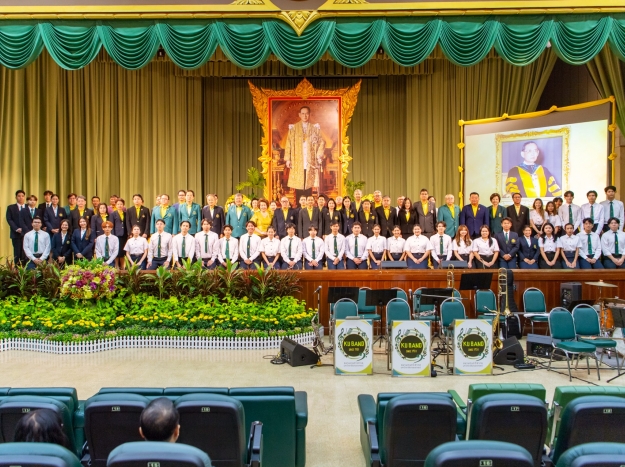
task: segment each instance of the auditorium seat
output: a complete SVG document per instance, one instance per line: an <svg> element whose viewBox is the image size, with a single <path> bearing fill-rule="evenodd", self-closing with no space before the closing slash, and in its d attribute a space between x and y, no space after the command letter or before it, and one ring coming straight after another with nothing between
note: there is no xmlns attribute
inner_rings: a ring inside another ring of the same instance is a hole
<svg viewBox="0 0 625 467"><path fill-rule="evenodd" d="M0 443L12 442L17 424L21 417L32 410L43 409L49 409L59 414L63 424L64 431L68 438L70 450L78 454L81 445L77 446L74 434L73 421L74 413L70 412L68 405L54 397L47 397L36 395L16 395L5 397L0 403Z"/></svg>
<svg viewBox="0 0 625 467"><path fill-rule="evenodd" d="M572 401L563 409L562 418L553 449L550 453L553 463L557 464L561 455L567 450L581 444L597 442L623 442L625 438L625 401L622 397L608 396L583 396Z"/></svg>
<svg viewBox="0 0 625 467"><path fill-rule="evenodd" d="M229 395L242 403L245 413L245 429L250 430L251 422L260 421L263 425L263 463L272 467L304 467L306 460L306 428L308 417L307 392L296 391L291 387L247 387L243 388L230 388ZM249 430L245 436L249 437Z"/></svg>
<svg viewBox="0 0 625 467"><path fill-rule="evenodd" d="M123 444L114 449L111 453L108 459L107 466L112 467L144 467L148 466L169 467L211 467L211 462L208 455L195 447L186 445L166 442L131 442Z"/></svg>
<svg viewBox="0 0 625 467"><path fill-rule="evenodd" d="M529 452L522 447L514 444L496 441L463 441L459 442L450 442L440 445L429 454L425 463L425 467L474 467L479 466L502 467L530 467L534 465L533 460Z"/></svg>
<svg viewBox="0 0 625 467"><path fill-rule="evenodd" d="M132 394L136 394L141 395L146 397L150 397L154 398L163 396L164 390L163 388L145 387L104 387L99 390L97 394L112 394L117 393Z"/></svg>
<svg viewBox="0 0 625 467"><path fill-rule="evenodd" d="M625 465L625 443L596 442L583 444L569 449L560 456L556 467L620 467Z"/></svg>
<svg viewBox="0 0 625 467"><path fill-rule="evenodd" d="M85 431L88 448L88 452L82 459L83 464L98 467L106 466L107 458L114 448L127 442L138 441L142 440L138 430L140 423L140 414L150 402L148 398L142 395L127 393L107 393L94 395L85 402Z"/></svg>
<svg viewBox="0 0 625 467"><path fill-rule="evenodd" d="M69 450L59 445L50 443L34 443L26 442L14 443L10 443L0 444L0 467L81 467L80 462L76 455Z"/></svg>
<svg viewBox="0 0 625 467"><path fill-rule="evenodd" d="M549 411L549 420L548 443L553 449L553 444L558 430L562 412L570 402L580 397L589 396L611 396L625 398L625 387L613 386L562 386L556 388L551 407Z"/></svg>
<svg viewBox="0 0 625 467"><path fill-rule="evenodd" d="M163 396L170 398L177 397L189 394L215 394L228 395L229 389L225 387L218 387L214 388L210 387L172 387L163 389Z"/></svg>
<svg viewBox="0 0 625 467"><path fill-rule="evenodd" d="M482 396L476 400L472 406L469 418L470 422L467 428L467 440L482 440L501 441L516 444L525 448L533 457L535 467L540 467L543 461L547 431L547 408L544 401L537 397L522 394L502 393L495 393Z"/></svg>
<svg viewBox="0 0 625 467"><path fill-rule="evenodd" d="M211 459L212 464L217 467L242 467L251 464L252 449L246 446L246 419L242 403L233 397L217 394L188 394L178 398L175 403L175 407L179 411L181 431L177 442L193 446L207 453ZM248 431L257 439L250 439L250 445L257 444L262 447L262 422L251 422ZM261 463L262 451L253 462Z"/></svg>
<svg viewBox="0 0 625 467"><path fill-rule="evenodd" d="M447 393L379 393L375 401L374 396L362 394L358 396L358 401L361 418L360 429L360 439L366 465L375 465L376 462L386 466L401 465L422 465L430 451L440 444L457 439L459 432L464 434L464 421L453 402L451 395ZM459 420L462 426L458 426ZM404 463L399 462L403 459Z"/></svg>

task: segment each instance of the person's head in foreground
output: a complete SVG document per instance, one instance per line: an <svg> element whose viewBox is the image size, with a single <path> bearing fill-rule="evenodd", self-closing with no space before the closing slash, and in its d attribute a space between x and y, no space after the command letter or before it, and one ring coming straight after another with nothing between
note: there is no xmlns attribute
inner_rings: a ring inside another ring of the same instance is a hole
<svg viewBox="0 0 625 467"><path fill-rule="evenodd" d="M69 445L68 439L63 430L62 422L58 414L52 410L48 409L39 409L28 412L25 416L21 417L16 426L14 437L15 442L39 442L57 444L67 448Z"/></svg>
<svg viewBox="0 0 625 467"><path fill-rule="evenodd" d="M141 414L139 433L146 441L162 441L175 443L179 436L180 431L179 418L179 414L173 403L170 399L163 397L152 400Z"/></svg>

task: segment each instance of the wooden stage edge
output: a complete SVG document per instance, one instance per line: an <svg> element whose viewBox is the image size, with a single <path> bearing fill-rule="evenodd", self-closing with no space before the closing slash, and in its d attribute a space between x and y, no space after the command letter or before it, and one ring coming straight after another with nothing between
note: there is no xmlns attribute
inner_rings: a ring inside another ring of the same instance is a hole
<svg viewBox="0 0 625 467"><path fill-rule="evenodd" d="M293 296L305 301L308 307L317 309L317 298L315 291L318 286L322 286L320 311L322 324L327 327L329 320L329 308L327 297L329 287L368 287L372 289L386 289L399 286L408 293L409 289L414 290L421 287L447 287L447 270L403 270L333 271L323 270L321 271L295 271L300 280L301 291ZM616 288L603 288L602 297L625 297L625 270L513 270L515 290L514 295L519 311L523 311L522 296L524 290L530 287L536 287L545 293L548 310L560 305L560 284L566 282L578 282L582 284L582 299L596 299L599 295L599 287L587 285L584 282L602 281L619 286ZM468 299L463 301L469 317L475 317L473 298L471 291L461 291L462 297ZM462 274L469 274L486 271L464 271L456 269L454 273L454 286L458 289ZM492 270L493 277L490 289L497 293L497 270ZM541 332L537 326L536 332Z"/></svg>

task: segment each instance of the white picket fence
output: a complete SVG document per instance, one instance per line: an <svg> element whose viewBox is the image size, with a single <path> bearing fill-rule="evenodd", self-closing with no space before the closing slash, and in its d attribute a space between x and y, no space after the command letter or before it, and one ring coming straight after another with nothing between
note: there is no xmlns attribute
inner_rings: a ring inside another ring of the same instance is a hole
<svg viewBox="0 0 625 467"><path fill-rule="evenodd" d="M83 342L71 343L58 342L35 339L15 338L0 340L0 351L19 350L58 354L85 354L118 349L159 348L209 350L258 350L279 348L280 344L284 337L248 338L166 337L150 336L148 337L121 337ZM313 345L314 333L310 332L287 337L303 345Z"/></svg>

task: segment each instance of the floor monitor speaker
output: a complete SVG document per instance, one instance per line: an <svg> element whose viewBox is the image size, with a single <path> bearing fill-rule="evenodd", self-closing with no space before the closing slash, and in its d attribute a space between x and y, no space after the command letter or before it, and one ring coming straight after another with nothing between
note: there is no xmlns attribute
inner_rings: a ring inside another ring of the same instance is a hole
<svg viewBox="0 0 625 467"><path fill-rule="evenodd" d="M319 357L315 352L299 344L293 340L288 338L284 338L280 345L280 356L283 361L294 367L308 365L314 365L318 363Z"/></svg>

